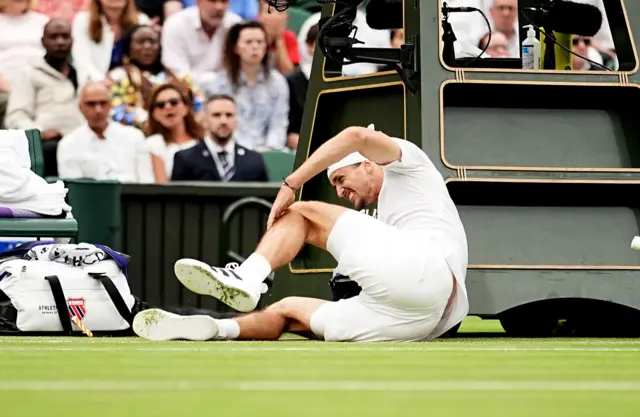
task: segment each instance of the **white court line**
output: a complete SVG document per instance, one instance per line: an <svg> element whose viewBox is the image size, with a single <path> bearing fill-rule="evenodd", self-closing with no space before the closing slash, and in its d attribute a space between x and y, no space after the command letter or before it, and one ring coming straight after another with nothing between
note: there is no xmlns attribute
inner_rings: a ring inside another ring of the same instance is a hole
<svg viewBox="0 0 640 417"><path fill-rule="evenodd" d="M596 339L584 340L567 339L543 340L530 340L510 339L505 337L504 339L497 341L491 338L483 339L472 339L468 340L462 339L438 340L422 343L414 343L411 345L418 346L427 345L431 346L438 345L454 345L458 344L471 345L515 344L522 345L540 345L555 344L560 345L564 344L569 345L640 345L640 339L610 340L600 340ZM99 345L103 344L108 345L121 345L144 344L149 343L143 339L131 337L119 339L115 338L95 338L91 340L75 338L60 338L36 337L27 339L11 336L0 337L0 346L4 345L43 344L67 344L86 343ZM275 343L307 343L315 345L325 345L324 343L302 340L285 340L277 342L247 342L257 346L264 345L271 345ZM234 341L226 343L232 344L239 343Z"/></svg>
<svg viewBox="0 0 640 417"><path fill-rule="evenodd" d="M152 343L140 347L90 346L85 345L64 347L51 346L47 347L43 346L26 347L22 346L0 346L0 352L20 351L25 352L43 352L62 351L77 352L81 351L128 352L134 351L159 352L196 352L200 351L221 353L226 352L435 352L439 351L446 352L469 352L474 351L483 352L640 352L640 347L617 348L601 347L507 347L446 346L441 347L432 345L423 347L390 347L386 346L374 347L360 347L356 346L342 347L327 346L309 347L264 346L246 347L234 347L227 343L220 343L212 342L210 346L178 347L165 346L158 344L154 347Z"/></svg>
<svg viewBox="0 0 640 417"><path fill-rule="evenodd" d="M368 380L364 381L324 380L299 381L295 380L277 381L245 381L223 382L191 381L150 381L94 380L79 381L71 380L15 380L11 381L0 381L0 391L129 391L185 391L204 390L213 392L218 391L355 391L394 391L398 392L417 391L549 391L640 391L640 381L441 381L382 381Z"/></svg>

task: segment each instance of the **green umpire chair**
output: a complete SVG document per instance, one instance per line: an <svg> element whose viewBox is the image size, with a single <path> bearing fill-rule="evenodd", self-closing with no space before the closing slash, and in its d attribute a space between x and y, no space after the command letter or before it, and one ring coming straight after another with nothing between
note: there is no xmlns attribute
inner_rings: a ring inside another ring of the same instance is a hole
<svg viewBox="0 0 640 417"><path fill-rule="evenodd" d="M78 236L78 224L75 219L59 218L0 218L0 237L35 238L39 240L42 238L69 238L77 242ZM44 160L41 139L39 130L25 130L29 145L29 151L31 163L31 170L38 175L42 177L44 173Z"/></svg>
<svg viewBox="0 0 640 417"><path fill-rule="evenodd" d="M267 151L262 153L263 160L267 171L267 175L270 182L281 182L283 177L288 176L292 172L295 160L295 153L291 152L277 151Z"/></svg>

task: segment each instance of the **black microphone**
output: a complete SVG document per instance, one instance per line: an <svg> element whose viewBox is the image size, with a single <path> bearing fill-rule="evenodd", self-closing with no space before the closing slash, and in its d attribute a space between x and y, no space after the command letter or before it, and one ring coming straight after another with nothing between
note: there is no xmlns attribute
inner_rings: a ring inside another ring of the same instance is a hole
<svg viewBox="0 0 640 417"><path fill-rule="evenodd" d="M443 14L461 12L471 12L480 11L476 8L472 7L449 7L447 3L445 3L447 2L443 3L442 12Z"/></svg>
<svg viewBox="0 0 640 417"><path fill-rule="evenodd" d="M561 33L590 37L595 36L599 31L602 25L603 16L599 9L595 6L567 1L554 1L550 8L542 10L543 19L539 25L543 27L546 31L553 31Z"/></svg>

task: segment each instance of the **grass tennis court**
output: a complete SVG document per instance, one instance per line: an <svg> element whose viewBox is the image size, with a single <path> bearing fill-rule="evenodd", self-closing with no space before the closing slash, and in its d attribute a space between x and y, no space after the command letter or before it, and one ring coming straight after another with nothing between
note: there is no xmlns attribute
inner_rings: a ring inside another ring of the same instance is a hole
<svg viewBox="0 0 640 417"><path fill-rule="evenodd" d="M332 344L295 340L269 343L263 342L183 342L155 343L133 338L0 338L0 400L2 415L7 417L80 415L100 417L187 416L323 416L466 416L482 417L515 416L637 416L640 411L640 340L617 339L506 339L494 334L490 337L459 338L428 343L402 344ZM499 324L470 319L463 326L463 331L478 333L499 331Z"/></svg>

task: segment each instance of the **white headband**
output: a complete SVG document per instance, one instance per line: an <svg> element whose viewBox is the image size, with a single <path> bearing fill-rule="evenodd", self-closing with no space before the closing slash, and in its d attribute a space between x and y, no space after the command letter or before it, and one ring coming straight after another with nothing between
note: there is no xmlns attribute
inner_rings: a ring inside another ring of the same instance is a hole
<svg viewBox="0 0 640 417"><path fill-rule="evenodd" d="M327 170L327 174L330 179L332 173L338 169L351 165L357 164L369 160L358 152L355 152L348 155L341 160L331 165ZM375 130L374 124L370 124L367 128Z"/></svg>
<svg viewBox="0 0 640 417"><path fill-rule="evenodd" d="M332 164L327 170L327 174L330 179L332 173L338 169L351 165L357 164L368 160L358 152L355 152L348 155L344 158L336 163Z"/></svg>

